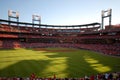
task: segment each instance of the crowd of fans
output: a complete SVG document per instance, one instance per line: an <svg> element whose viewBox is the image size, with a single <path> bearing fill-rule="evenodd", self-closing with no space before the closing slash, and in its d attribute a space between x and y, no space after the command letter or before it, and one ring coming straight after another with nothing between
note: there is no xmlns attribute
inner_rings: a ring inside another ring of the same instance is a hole
<svg viewBox="0 0 120 80"><path fill-rule="evenodd" d="M94 51L109 55L111 55L120 56L120 44L119 43L117 44L76 44L62 43L63 44L59 43L53 43L55 44L51 43L28 43L30 44L26 43L22 43L23 48L24 47L31 48L35 48L40 47L38 48L51 47L61 47L72 48L85 49Z"/></svg>
<svg viewBox="0 0 120 80"><path fill-rule="evenodd" d="M118 43L116 44L81 44L76 46L79 48L91 50L105 54L110 55L120 56L120 44Z"/></svg>
<svg viewBox="0 0 120 80"><path fill-rule="evenodd" d="M45 78L41 78L37 77L33 72L29 77L20 77L22 78L18 77L11 77L13 78L9 77L0 77L0 80L120 80L120 72L115 72L111 73L105 73L94 75L89 76L85 75L84 77L78 78L59 78L55 75L53 75L53 77Z"/></svg>
<svg viewBox="0 0 120 80"><path fill-rule="evenodd" d="M94 51L109 55L111 55L120 56L120 43L112 44L78 44L64 43L43 43L37 42L33 43L21 42L19 40L15 40L9 39L10 40L4 39L6 40L0 40L0 48L22 48L20 47L25 48L38 48L39 46L39 48L54 47L61 47L72 48L85 49Z"/></svg>
<svg viewBox="0 0 120 80"><path fill-rule="evenodd" d="M14 40L10 39L12 40L8 39L10 40L4 39L6 40L0 40L0 48L6 49L19 48L21 47L21 45L19 41L18 40Z"/></svg>
<svg viewBox="0 0 120 80"><path fill-rule="evenodd" d="M60 32L61 34L61 31L60 31L56 29L54 29L54 27L50 28L46 28L42 27L44 28L32 27L25 25L27 26L22 26L12 25L4 24L0 24L0 31L13 32L17 32L30 33L39 33L37 32L41 33L40 32L44 34L46 34L53 33L51 34L55 33L59 33ZM88 28L72 29L68 29L71 31L72 30L80 30L82 32L86 32L99 31L97 30L101 27L99 26L96 27ZM62 30L62 33L67 30L65 29L61 29L64 30L63 32ZM75 32L74 31L74 33L75 33Z"/></svg>
<svg viewBox="0 0 120 80"><path fill-rule="evenodd" d="M56 33L58 32L54 29L41 28L35 27L22 26L12 25L13 26L6 24L0 24L0 31L11 32L16 32L29 33L40 33L47 34L52 33Z"/></svg>

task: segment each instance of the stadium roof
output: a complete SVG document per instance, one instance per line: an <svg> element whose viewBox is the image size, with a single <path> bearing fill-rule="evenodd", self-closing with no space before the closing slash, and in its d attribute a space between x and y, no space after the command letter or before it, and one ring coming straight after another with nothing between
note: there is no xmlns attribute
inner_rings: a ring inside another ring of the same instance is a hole
<svg viewBox="0 0 120 80"><path fill-rule="evenodd" d="M36 24L23 22L19 22L6 20L0 19L0 24L1 22L12 23L22 25L30 25L39 26L52 27L77 27L88 26L92 26L99 25L100 27L101 24L97 22L88 24L76 25L53 25L41 24Z"/></svg>

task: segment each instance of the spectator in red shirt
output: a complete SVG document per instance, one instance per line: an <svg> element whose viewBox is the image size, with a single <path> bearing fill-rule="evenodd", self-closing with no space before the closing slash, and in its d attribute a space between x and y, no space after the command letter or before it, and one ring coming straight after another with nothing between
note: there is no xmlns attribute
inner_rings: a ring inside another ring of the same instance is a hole
<svg viewBox="0 0 120 80"><path fill-rule="evenodd" d="M30 80L34 80L36 77L34 73L32 73L30 77Z"/></svg>

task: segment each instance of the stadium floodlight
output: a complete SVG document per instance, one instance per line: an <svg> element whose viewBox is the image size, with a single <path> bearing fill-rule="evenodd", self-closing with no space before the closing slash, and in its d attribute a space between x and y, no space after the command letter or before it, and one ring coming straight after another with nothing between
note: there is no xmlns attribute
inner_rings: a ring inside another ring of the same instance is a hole
<svg viewBox="0 0 120 80"><path fill-rule="evenodd" d="M18 19L19 15L19 12L16 12L16 16Z"/></svg>
<svg viewBox="0 0 120 80"><path fill-rule="evenodd" d="M102 10L101 15L103 18L104 14L104 11Z"/></svg>
<svg viewBox="0 0 120 80"><path fill-rule="evenodd" d="M32 15L32 19L35 20L41 20L41 17L38 15Z"/></svg>
<svg viewBox="0 0 120 80"><path fill-rule="evenodd" d="M111 13L112 9L108 9L108 15L107 13L108 16L112 14Z"/></svg>
<svg viewBox="0 0 120 80"><path fill-rule="evenodd" d="M10 22L12 17L13 18L17 20L17 22L19 22L19 12L10 10L8 10L8 19ZM9 26L11 24L9 21ZM18 23L16 24L18 25Z"/></svg>
<svg viewBox="0 0 120 80"><path fill-rule="evenodd" d="M12 10L8 10L8 16L12 16Z"/></svg>
<svg viewBox="0 0 120 80"><path fill-rule="evenodd" d="M9 17L18 18L19 16L19 12L10 10L8 10L8 15Z"/></svg>
<svg viewBox="0 0 120 80"><path fill-rule="evenodd" d="M32 19L34 19L34 15L32 15Z"/></svg>
<svg viewBox="0 0 120 80"><path fill-rule="evenodd" d="M41 20L41 16L39 16L38 19Z"/></svg>
<svg viewBox="0 0 120 80"><path fill-rule="evenodd" d="M34 15L36 14L32 15L32 20L33 26L34 28L34 22L36 21L40 24L41 24L41 17L38 15ZM40 25L39 26L40 29Z"/></svg>
<svg viewBox="0 0 120 80"><path fill-rule="evenodd" d="M112 14L111 16L112 12L112 9L107 9L109 10L104 11L106 10L102 10L102 14L101 12L102 17L101 21L103 22L101 22L102 24L101 26L103 30L104 22L104 18L110 17L109 18L109 25L111 28L111 20ZM106 16L105 14L106 12Z"/></svg>

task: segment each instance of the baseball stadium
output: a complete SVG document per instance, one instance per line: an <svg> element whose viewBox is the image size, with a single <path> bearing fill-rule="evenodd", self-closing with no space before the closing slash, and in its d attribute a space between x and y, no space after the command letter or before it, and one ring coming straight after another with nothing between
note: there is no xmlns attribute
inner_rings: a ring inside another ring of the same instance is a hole
<svg viewBox="0 0 120 80"><path fill-rule="evenodd" d="M112 9L109 9L105 11L103 9L101 19L101 23L97 22L90 23L78 25L51 25L41 24L41 21L40 16L36 15L32 15L32 23L22 22L19 21L19 13L15 11L9 10L8 13L8 20L0 19L0 80L119 80L120 78L120 25L112 25L111 22L111 15ZM104 26L104 21L105 17L109 19L109 24ZM106 79L106 75L109 75L109 78ZM107 12L107 15L103 15L106 14Z"/></svg>

